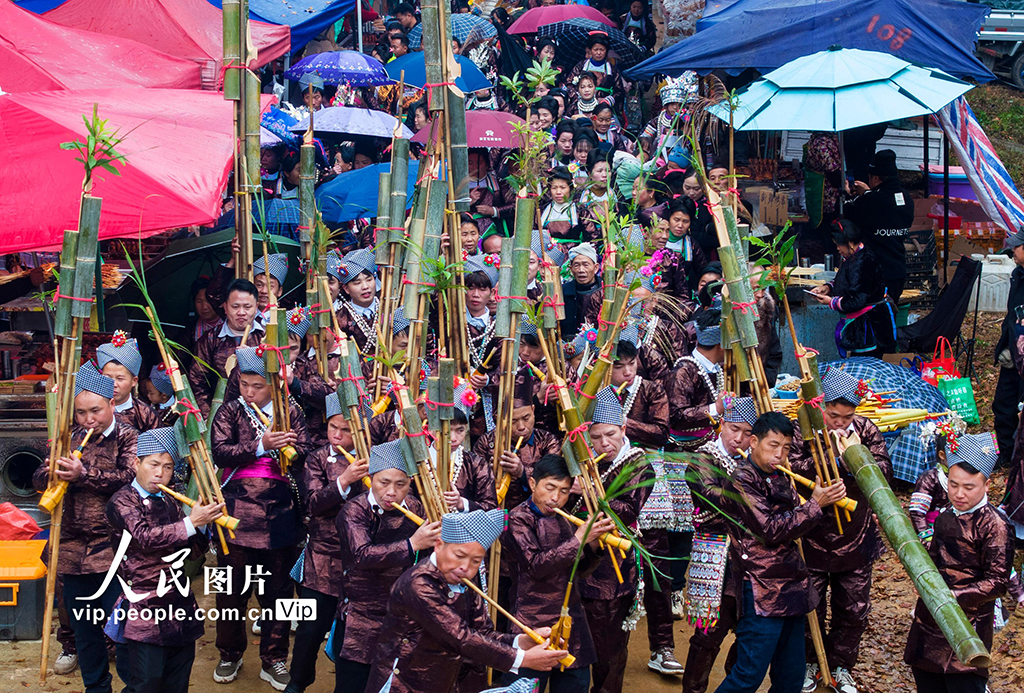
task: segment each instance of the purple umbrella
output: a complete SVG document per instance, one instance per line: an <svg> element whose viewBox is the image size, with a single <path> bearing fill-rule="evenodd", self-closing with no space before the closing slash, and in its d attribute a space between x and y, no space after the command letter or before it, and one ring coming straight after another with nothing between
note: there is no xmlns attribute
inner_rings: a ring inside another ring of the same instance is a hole
<svg viewBox="0 0 1024 693"><path fill-rule="evenodd" d="M392 138L397 121L393 116L382 111L351 107L334 106L321 109L314 114L314 132L332 133ZM290 128L292 132L301 133L307 130L309 123L309 116ZM412 130L401 124L399 136L407 139L413 136Z"/></svg>
<svg viewBox="0 0 1024 693"><path fill-rule="evenodd" d="M325 84L348 84L355 87L388 85L394 83L386 72L382 63L374 57L351 50L320 53L305 57L285 72L285 78L298 81L304 75L315 74L321 77Z"/></svg>

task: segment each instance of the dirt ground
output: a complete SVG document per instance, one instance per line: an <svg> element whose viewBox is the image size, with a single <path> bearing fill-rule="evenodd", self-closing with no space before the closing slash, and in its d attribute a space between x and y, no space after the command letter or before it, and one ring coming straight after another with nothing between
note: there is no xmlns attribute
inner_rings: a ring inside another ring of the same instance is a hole
<svg viewBox="0 0 1024 693"><path fill-rule="evenodd" d="M890 550L875 566L872 611L855 674L863 693L892 693L915 690L909 668L902 663L903 649L911 622L910 613L916 601L916 592L894 554ZM83 689L78 672L68 676L49 676L45 684L40 685L38 679L39 642L0 643L0 691L53 692L77 693ZM1024 689L1024 610L1011 616L1007 626L994 637L991 693L1015 693ZM215 624L207 623L207 635L200 640L192 680L192 691L271 691L271 687L259 680L258 637L252 636L246 662L238 681L230 686L218 686L212 682L212 671L218 661L218 653L214 645ZM982 423L971 428L972 432L990 431L992 427L991 403L998 372L992 361L992 354L998 335L1002 314L981 314L979 318L975 365L978 377L975 387ZM645 625L642 621L631 639L625 690L647 692L680 691L680 678L661 675L647 669L648 651ZM325 656L320 659L317 682L309 689L310 693L328 693L333 690L334 667ZM676 655L684 663L690 629L684 623L676 622ZM728 639L711 678L710 692L724 679L723 665ZM1005 482L1005 469L994 477L991 499L999 501ZM909 500L909 487L897 487L897 493L905 503ZM964 324L963 333L970 336L970 314ZM51 664L58 654L51 649ZM767 691L767 682L760 690Z"/></svg>

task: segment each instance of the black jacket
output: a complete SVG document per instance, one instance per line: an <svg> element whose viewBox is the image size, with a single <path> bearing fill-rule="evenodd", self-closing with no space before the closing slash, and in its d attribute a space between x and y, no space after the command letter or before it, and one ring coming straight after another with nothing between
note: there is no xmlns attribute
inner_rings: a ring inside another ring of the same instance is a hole
<svg viewBox="0 0 1024 693"><path fill-rule="evenodd" d="M1002 350L1011 347L1011 341L1015 333L1016 318L1015 313L1015 308L1024 304L1024 268L1017 266L1011 274L1009 291L1007 301L1007 313L1002 323L1001 334L994 353L996 360Z"/></svg>
<svg viewBox="0 0 1024 693"><path fill-rule="evenodd" d="M898 179L892 177L845 206L844 215L858 226L865 235L865 245L871 249L878 260L884 279L897 282L906 278L906 268L904 240L914 219L914 205L909 195L900 187Z"/></svg>
<svg viewBox="0 0 1024 693"><path fill-rule="evenodd" d="M849 318L850 314L883 301L885 294L883 269L872 249L866 246L842 262L833 281L831 295L838 298L833 307L843 316ZM894 333L893 316L887 304L881 304L855 320L861 324L870 325L874 335L856 325L849 325L844 333L843 348L849 351L855 349L879 347L890 351L894 345ZM871 343L872 335L876 343Z"/></svg>
<svg viewBox="0 0 1024 693"><path fill-rule="evenodd" d="M574 279L562 284L565 317L561 322L561 328L564 338L571 340L578 332L581 326L586 319L586 300L588 296L596 291L600 291L602 287L600 276L589 286L579 286Z"/></svg>

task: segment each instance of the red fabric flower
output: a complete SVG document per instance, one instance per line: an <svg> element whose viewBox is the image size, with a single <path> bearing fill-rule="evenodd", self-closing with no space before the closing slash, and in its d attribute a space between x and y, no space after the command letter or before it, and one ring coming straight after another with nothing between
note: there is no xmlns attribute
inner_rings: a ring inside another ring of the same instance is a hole
<svg viewBox="0 0 1024 693"><path fill-rule="evenodd" d="M263 357L264 354L266 350L264 344L261 344L256 347L256 351L255 352L258 357Z"/></svg>
<svg viewBox="0 0 1024 693"><path fill-rule="evenodd" d="M463 405L469 407L474 407L479 398L476 392L471 388L467 388L462 394L460 400Z"/></svg>
<svg viewBox="0 0 1024 693"><path fill-rule="evenodd" d="M111 344L115 347L123 347L126 343L128 338L126 333L122 330L118 330L114 332L111 340Z"/></svg>

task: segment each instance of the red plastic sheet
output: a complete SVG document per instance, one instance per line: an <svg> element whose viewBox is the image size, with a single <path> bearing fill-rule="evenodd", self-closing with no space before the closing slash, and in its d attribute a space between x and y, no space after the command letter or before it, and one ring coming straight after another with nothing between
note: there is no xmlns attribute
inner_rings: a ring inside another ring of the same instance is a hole
<svg viewBox="0 0 1024 693"><path fill-rule="evenodd" d="M132 86L190 89L201 86L201 66L194 62L168 55L139 42L60 26L20 8L8 0L0 0L0 90L10 93L62 89L85 89Z"/></svg>
<svg viewBox="0 0 1024 693"><path fill-rule="evenodd" d="M94 102L99 104L99 116L127 138L118 149L128 159L119 177L100 170L92 194L103 199L100 227L100 239L145 237L170 228L209 223L217 219L233 156L233 104L217 92L190 90L138 89L83 90L0 95L0 206L0 254L60 247L64 229L76 228L83 171L82 165L75 161L76 152L59 149L60 143L86 138L83 113L91 116ZM265 96L263 106L268 108L274 97Z"/></svg>
<svg viewBox="0 0 1024 693"><path fill-rule="evenodd" d="M68 0L42 16L63 26L91 31L106 35L133 39L176 57L207 63L214 80L219 73L223 55L222 11L205 0ZM258 54L256 65L261 66L286 53L290 48L290 28L250 20L250 33Z"/></svg>

